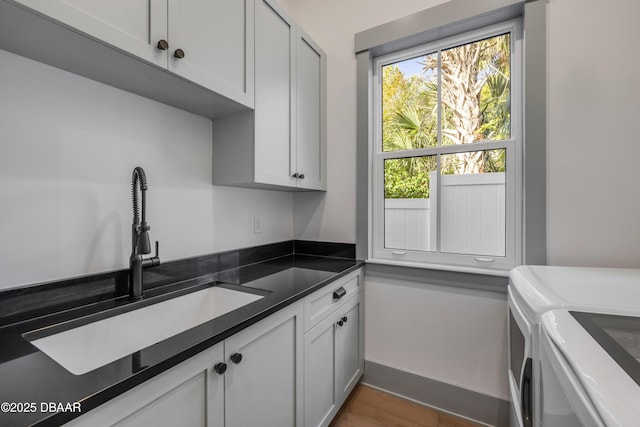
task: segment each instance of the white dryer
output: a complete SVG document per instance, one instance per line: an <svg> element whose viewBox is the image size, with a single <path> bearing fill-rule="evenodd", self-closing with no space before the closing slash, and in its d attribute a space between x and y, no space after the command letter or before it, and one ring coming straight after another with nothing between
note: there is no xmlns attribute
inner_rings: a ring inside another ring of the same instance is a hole
<svg viewBox="0 0 640 427"><path fill-rule="evenodd" d="M579 427L636 426L640 419L640 339L640 317L560 309L556 309L543 313L540 340L541 382L541 423L546 427Z"/></svg>
<svg viewBox="0 0 640 427"><path fill-rule="evenodd" d="M541 376L540 365L540 332L541 316L548 311L558 308L568 308L624 314L640 314L640 269L624 269L541 266L519 266L510 271L510 283L508 289L509 380L511 404L511 426L516 427L540 427L542 410L540 395Z"/></svg>

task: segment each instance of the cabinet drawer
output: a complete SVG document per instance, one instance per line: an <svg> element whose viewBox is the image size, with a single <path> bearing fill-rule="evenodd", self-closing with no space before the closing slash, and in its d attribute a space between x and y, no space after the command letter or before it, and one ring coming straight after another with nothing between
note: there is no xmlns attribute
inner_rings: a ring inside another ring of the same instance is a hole
<svg viewBox="0 0 640 427"><path fill-rule="evenodd" d="M337 280L308 296L304 300L304 331L306 332L344 304L353 295L357 294L361 289L361 276L362 268L342 278Z"/></svg>

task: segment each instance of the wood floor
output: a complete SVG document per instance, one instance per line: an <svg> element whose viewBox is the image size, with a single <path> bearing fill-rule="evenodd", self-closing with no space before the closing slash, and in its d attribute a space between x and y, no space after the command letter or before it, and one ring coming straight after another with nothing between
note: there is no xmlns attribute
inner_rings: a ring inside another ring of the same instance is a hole
<svg viewBox="0 0 640 427"><path fill-rule="evenodd" d="M364 385L357 385L347 401L331 423L330 427L477 427L481 425L434 410L418 404L372 388Z"/></svg>

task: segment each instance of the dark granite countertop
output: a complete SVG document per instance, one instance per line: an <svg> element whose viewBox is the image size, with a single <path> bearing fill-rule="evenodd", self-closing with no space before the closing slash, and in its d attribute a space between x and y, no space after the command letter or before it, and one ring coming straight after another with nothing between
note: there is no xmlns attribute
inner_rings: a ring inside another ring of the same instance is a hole
<svg viewBox="0 0 640 427"><path fill-rule="evenodd" d="M79 402L84 413L187 359L329 283L364 265L362 261L345 258L295 254L291 254L264 261L212 273L147 291L142 301L132 302L125 296L76 307L0 326L0 402L13 402L17 412L6 412L5 405L0 413L0 426L58 426L80 415L76 412L50 413L41 409L50 402L63 404ZM266 296L252 303L125 357L82 375L73 375L30 343L22 334L85 316L108 316L189 292L206 288L211 286L221 286L233 289L241 288ZM31 413L23 410L36 408Z"/></svg>

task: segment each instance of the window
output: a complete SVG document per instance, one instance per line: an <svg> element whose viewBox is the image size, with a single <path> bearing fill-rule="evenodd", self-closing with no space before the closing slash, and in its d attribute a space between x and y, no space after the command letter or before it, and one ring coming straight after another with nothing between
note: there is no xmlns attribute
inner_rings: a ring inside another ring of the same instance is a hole
<svg viewBox="0 0 640 427"><path fill-rule="evenodd" d="M418 47L377 57L374 61L374 120L372 156L372 242L371 259L409 264L424 263L435 266L507 270L520 262L522 211L519 201L522 196L522 111L520 50L521 38L519 20L514 20Z"/></svg>

